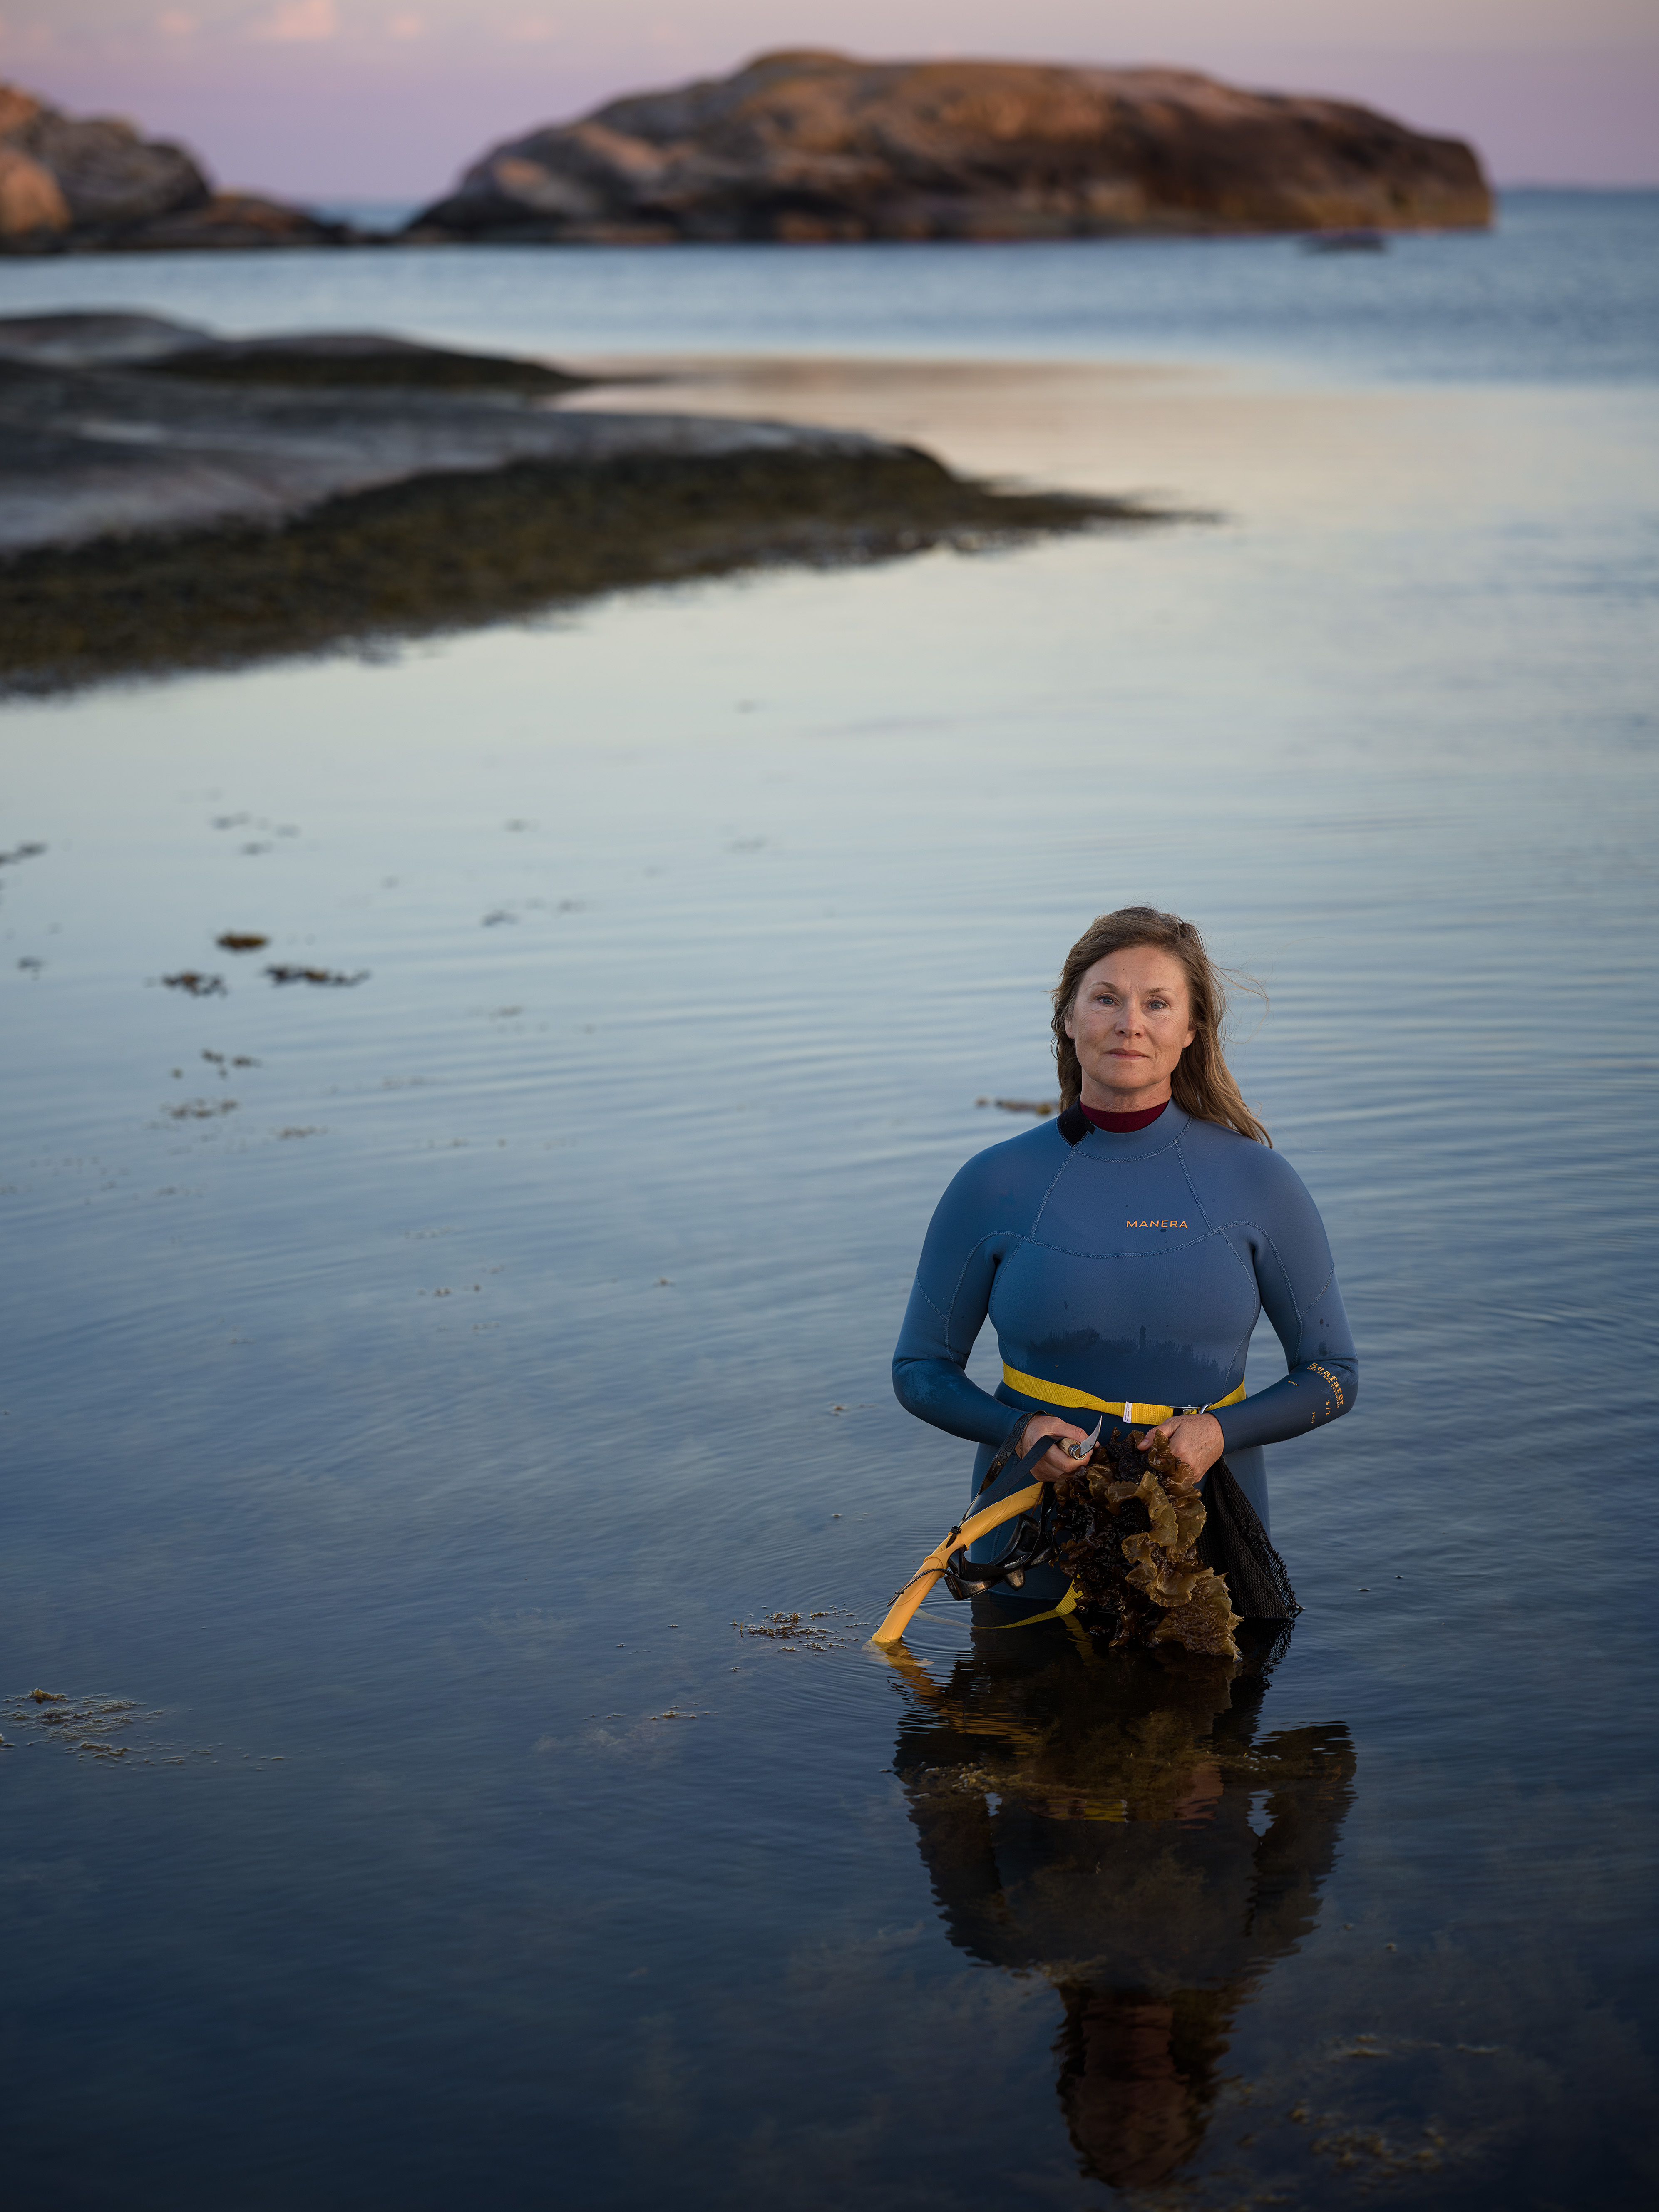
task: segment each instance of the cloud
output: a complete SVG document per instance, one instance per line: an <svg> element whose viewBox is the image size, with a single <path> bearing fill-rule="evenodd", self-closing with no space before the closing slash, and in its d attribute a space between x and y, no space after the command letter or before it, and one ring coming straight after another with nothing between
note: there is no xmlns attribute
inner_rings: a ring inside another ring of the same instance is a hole
<svg viewBox="0 0 1659 2212"><path fill-rule="evenodd" d="M297 43L327 41L337 36L339 27L335 0L286 0L253 29L251 36L264 42Z"/></svg>
<svg viewBox="0 0 1659 2212"><path fill-rule="evenodd" d="M427 27L424 17L416 13L401 12L386 18L385 27L388 36L397 40L410 40L423 37Z"/></svg>
<svg viewBox="0 0 1659 2212"><path fill-rule="evenodd" d="M167 9L156 18L156 27L163 35L173 38L188 37L198 27L197 18L179 9Z"/></svg>

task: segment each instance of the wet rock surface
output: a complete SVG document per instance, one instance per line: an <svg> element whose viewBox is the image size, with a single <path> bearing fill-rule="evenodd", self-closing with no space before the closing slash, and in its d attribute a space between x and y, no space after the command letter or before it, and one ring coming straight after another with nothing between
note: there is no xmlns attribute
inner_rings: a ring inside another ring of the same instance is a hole
<svg viewBox="0 0 1659 2212"><path fill-rule="evenodd" d="M1352 101L1247 91L1194 72L1168 69L1091 69L975 61L872 64L831 52L809 50L764 54L732 76L618 100L573 123L545 126L495 147L467 171L457 190L415 218L409 237L588 243L755 240L1015 239L1146 233L1325 232L1488 225L1492 199L1474 150L1460 140L1428 136Z"/></svg>
<svg viewBox="0 0 1659 2212"><path fill-rule="evenodd" d="M575 460L621 445L643 450L696 444L697 434L648 419L638 432L608 417L566 417L524 403L584 382L534 362L464 353L374 333L307 333L268 340L222 341L198 327L140 315L66 314L0 319L0 555L122 532L178 531L239 520L277 523L325 498L434 471L475 471L519 460Z"/></svg>
<svg viewBox="0 0 1659 2212"><path fill-rule="evenodd" d="M0 319L0 688L40 691L112 674L207 665L495 621L606 590L783 560L822 562L886 557L947 542L968 550L1024 532L1152 519L1133 503L1036 493L1007 494L958 478L921 450L849 431L700 415L561 411L551 401L578 380L539 363L465 354L369 333L331 333L233 342L153 316L85 314Z"/></svg>

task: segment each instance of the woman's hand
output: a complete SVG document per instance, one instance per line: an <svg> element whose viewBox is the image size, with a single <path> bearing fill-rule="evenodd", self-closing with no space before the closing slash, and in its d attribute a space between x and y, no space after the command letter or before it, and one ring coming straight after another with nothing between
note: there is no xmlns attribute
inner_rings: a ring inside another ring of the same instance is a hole
<svg viewBox="0 0 1659 2212"><path fill-rule="evenodd" d="M1074 1477L1086 1466L1090 1455L1085 1452L1081 1458L1071 1456L1058 1447L1066 1443L1086 1444L1089 1432L1051 1416L1031 1416L1025 1424L1014 1457L1021 1457L1044 1434L1056 1439L1055 1448L1048 1451L1031 1473L1038 1482L1061 1482Z"/></svg>
<svg viewBox="0 0 1659 2212"><path fill-rule="evenodd" d="M1224 1454L1224 1440L1219 1422L1209 1413L1172 1416L1145 1435L1138 1449L1143 1451L1149 1449L1154 1434L1168 1438L1173 1456L1181 1463L1182 1473L1174 1479L1182 1487L1194 1486Z"/></svg>

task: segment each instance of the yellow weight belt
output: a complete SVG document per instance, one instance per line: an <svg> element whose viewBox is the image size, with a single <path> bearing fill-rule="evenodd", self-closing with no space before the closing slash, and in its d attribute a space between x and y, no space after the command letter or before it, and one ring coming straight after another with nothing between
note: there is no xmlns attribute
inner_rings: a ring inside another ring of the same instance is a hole
<svg viewBox="0 0 1659 2212"><path fill-rule="evenodd" d="M1036 1398L1056 1407L1085 1408L1120 1417L1127 1423L1154 1426L1184 1409L1143 1401L1107 1401L1085 1391L1047 1382L1004 1364L1003 1375L1006 1385L1024 1396ZM1210 1412L1243 1401L1247 1392L1242 1382L1231 1394L1199 1411Z"/></svg>

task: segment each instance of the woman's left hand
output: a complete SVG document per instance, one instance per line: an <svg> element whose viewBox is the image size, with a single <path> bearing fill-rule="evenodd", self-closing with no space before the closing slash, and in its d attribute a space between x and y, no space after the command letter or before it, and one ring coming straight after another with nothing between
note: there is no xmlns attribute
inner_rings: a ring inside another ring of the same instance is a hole
<svg viewBox="0 0 1659 2212"><path fill-rule="evenodd" d="M1167 1437L1173 1455L1184 1470L1177 1480L1183 1487L1195 1485L1223 1455L1225 1443L1220 1425L1210 1413L1172 1416L1146 1435L1138 1449L1149 1449L1153 1434Z"/></svg>

